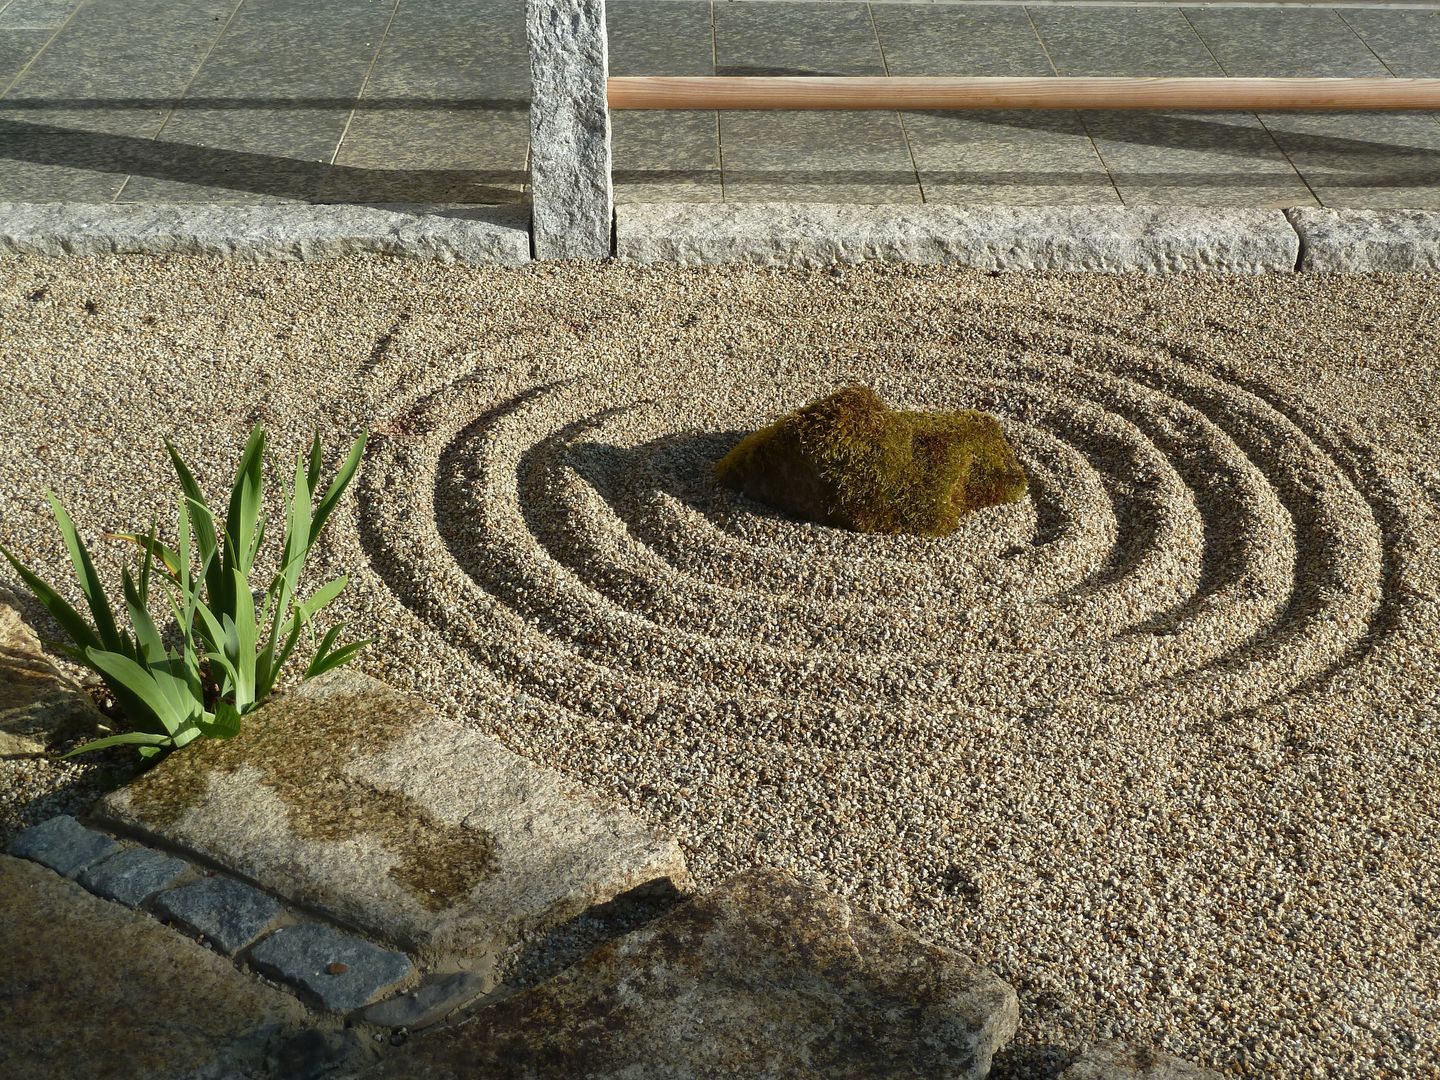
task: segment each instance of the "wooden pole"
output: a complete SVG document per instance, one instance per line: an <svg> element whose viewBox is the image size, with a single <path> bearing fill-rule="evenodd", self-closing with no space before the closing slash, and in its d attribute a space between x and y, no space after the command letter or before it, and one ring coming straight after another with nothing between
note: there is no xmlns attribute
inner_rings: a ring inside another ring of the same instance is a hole
<svg viewBox="0 0 1440 1080"><path fill-rule="evenodd" d="M629 76L608 79L608 101L611 109L745 109L847 109L925 110L938 109L1131 109L1272 111L1281 110L1440 110L1440 79L1360 78L1145 78L722 77Z"/></svg>

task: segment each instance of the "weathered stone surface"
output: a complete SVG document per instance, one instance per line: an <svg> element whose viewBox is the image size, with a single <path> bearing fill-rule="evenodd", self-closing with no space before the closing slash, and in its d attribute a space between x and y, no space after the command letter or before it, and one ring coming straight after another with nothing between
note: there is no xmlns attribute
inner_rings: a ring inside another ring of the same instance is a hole
<svg viewBox="0 0 1440 1080"><path fill-rule="evenodd" d="M309 905L368 936L437 962L452 957L497 956L523 936L560 924L592 906L638 888L688 885L683 859L674 840L657 836L631 815L603 804L554 772L523 760L462 722L436 715L418 700L353 671L337 671L275 700L250 717L237 739L197 741L100 803L101 815L165 839L168 846L193 851L293 902Z"/></svg>
<svg viewBox="0 0 1440 1080"><path fill-rule="evenodd" d="M1300 270L1305 271L1345 273L1396 272L1440 272L1440 211L1397 209L1345 209L1295 208L1286 212L1301 241Z"/></svg>
<svg viewBox="0 0 1440 1080"><path fill-rule="evenodd" d="M189 932L201 935L226 954L233 955L275 926L284 912L283 906L272 897L249 885L227 877L215 876L165 893L156 900L155 909L158 914L171 920Z"/></svg>
<svg viewBox="0 0 1440 1080"><path fill-rule="evenodd" d="M81 873L78 880L81 885L98 895L136 908L184 876L191 869L184 861L147 848L133 847L92 865Z"/></svg>
<svg viewBox="0 0 1440 1080"><path fill-rule="evenodd" d="M361 1016L365 1022L383 1027L417 1029L439 1022L492 989L496 984L493 965L487 965L481 970L446 973L428 977L412 990L367 1008Z"/></svg>
<svg viewBox="0 0 1440 1080"><path fill-rule="evenodd" d="M32 204L0 203L0 251L51 256L121 253L204 255L250 261L333 259L363 252L450 262L517 265L529 262L529 238L523 207L398 207L286 204L265 205L155 204Z"/></svg>
<svg viewBox="0 0 1440 1080"><path fill-rule="evenodd" d="M12 840L8 850L11 855L34 860L69 878L73 878L92 864L112 855L120 850L120 845L110 837L84 826L68 815L59 815L23 831Z"/></svg>
<svg viewBox="0 0 1440 1080"><path fill-rule="evenodd" d="M273 1075L277 1080L320 1080L327 1077L348 1080L378 1058L373 1040L352 1028L338 1029L312 1029L299 1033L281 1046L275 1056Z"/></svg>
<svg viewBox="0 0 1440 1080"><path fill-rule="evenodd" d="M466 1023L422 1037L366 1075L378 1078L425 1076L434 1080L479 1077L665 1078L703 1076L867 1078L881 1076L984 1077L994 1052L1012 1036L1017 1022L1017 996L992 973L946 950L926 944L885 918L852 909L843 899L766 870L737 877L715 891L598 950L549 982L480 1011Z"/></svg>
<svg viewBox="0 0 1440 1080"><path fill-rule="evenodd" d="M259 970L312 993L326 1008L336 1012L347 1012L367 1005L411 976L414 970L407 957L319 923L280 928L257 944L250 954L250 962Z"/></svg>
<svg viewBox="0 0 1440 1080"><path fill-rule="evenodd" d="M15 595L0 587L0 756L39 754L53 743L94 732L102 717L86 694L59 673L44 655L37 635L24 620L15 604Z"/></svg>
<svg viewBox="0 0 1440 1080"><path fill-rule="evenodd" d="M1169 1055L1112 1041L1087 1048L1073 1064L1061 1074L1061 1080L1221 1080L1220 1074Z"/></svg>
<svg viewBox="0 0 1440 1080"><path fill-rule="evenodd" d="M530 181L532 188L532 226L535 258L601 260L610 257L613 204L610 123L606 95L608 63L604 0L527 0L526 7L532 84Z"/></svg>
<svg viewBox="0 0 1440 1080"><path fill-rule="evenodd" d="M237 970L230 962L142 914L99 898L42 867L0 855L0 1073L8 1080L91 1080L99 1076L143 1080L234 1077L258 1075L270 1049L303 1020L304 1011L295 999Z"/></svg>
<svg viewBox="0 0 1440 1080"><path fill-rule="evenodd" d="M962 266L994 270L1134 272L1212 271L1245 274L1294 271L1300 242L1281 210L1180 208L888 206L735 203L710 205L660 204L623 205L617 209L616 251L619 258L639 263L719 264L740 262L771 266L818 266L874 260Z"/></svg>

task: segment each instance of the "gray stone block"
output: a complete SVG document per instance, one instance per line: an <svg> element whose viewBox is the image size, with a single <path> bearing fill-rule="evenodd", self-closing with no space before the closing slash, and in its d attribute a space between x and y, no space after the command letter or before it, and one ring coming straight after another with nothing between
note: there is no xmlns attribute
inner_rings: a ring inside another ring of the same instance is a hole
<svg viewBox="0 0 1440 1080"><path fill-rule="evenodd" d="M135 847L123 851L89 867L77 878L80 884L95 894L136 908L185 875L190 867L182 860L144 847Z"/></svg>
<svg viewBox="0 0 1440 1080"><path fill-rule="evenodd" d="M1175 1057L1155 1051L1130 1046L1117 1040L1086 1048L1072 1065L1061 1074L1060 1080L1221 1080L1220 1074Z"/></svg>
<svg viewBox="0 0 1440 1080"><path fill-rule="evenodd" d="M60 815L23 831L13 839L8 849L10 854L38 862L69 878L74 878L89 866L119 851L121 846L111 837L87 828L68 815Z"/></svg>
<svg viewBox="0 0 1440 1080"><path fill-rule="evenodd" d="M1244 274L1294 271L1300 243L1281 210L1196 208L873 206L777 203L773 204L674 204L624 205L617 210L616 256L630 262L697 264L746 263L770 266L819 266L870 261L952 265L1006 271L1184 272L1205 271Z"/></svg>
<svg viewBox="0 0 1440 1080"><path fill-rule="evenodd" d="M1297 208L1286 212L1301 240L1301 271L1344 273L1399 272L1440 272L1440 211L1389 209L1382 210Z"/></svg>
<svg viewBox="0 0 1440 1080"><path fill-rule="evenodd" d="M611 174L611 132L606 93L608 63L604 0L527 0L526 6L531 72L531 156L532 222L535 258L599 260L610 257L613 205Z"/></svg>
<svg viewBox="0 0 1440 1080"><path fill-rule="evenodd" d="M273 927L285 911L282 905L272 897L245 883L227 877L217 876L164 893L156 902L155 911L191 932L202 935L228 956L238 952Z"/></svg>
<svg viewBox="0 0 1440 1080"><path fill-rule="evenodd" d="M917 938L884 917L855 909L841 898L772 870L741 875L589 956L549 981L477 1012L464 1023L431 1033L375 1068L366 1078L436 1076L626 1076L849 1077L916 1076L978 1080L988 1074L993 1054L1013 1036L1019 1015L1015 992L987 969Z"/></svg>
<svg viewBox="0 0 1440 1080"><path fill-rule="evenodd" d="M427 968L468 968L636 888L684 889L690 881L677 843L551 770L519 757L483 734L466 718L438 715L419 700L349 669L315 679L266 705L234 740L199 740L101 801L97 813L162 840L160 846L191 852L277 895L426 961Z"/></svg>
<svg viewBox="0 0 1440 1080"><path fill-rule="evenodd" d="M414 970L408 957L324 925L307 924L281 928L260 942L250 953L250 962L262 972L309 991L328 1009L335 1012L348 1012L367 1005L411 976Z"/></svg>
<svg viewBox="0 0 1440 1080"><path fill-rule="evenodd" d="M439 1022L492 989L496 984L492 965L486 965L483 970L455 972L429 976L419 986L398 996L371 1006L362 1013L364 1022L383 1027L417 1029Z"/></svg>
<svg viewBox="0 0 1440 1080"><path fill-rule="evenodd" d="M374 253L452 263L519 265L529 261L529 237L523 207L387 207L346 205L68 204L0 203L0 251L51 256L122 253L202 255L249 261L294 261L342 257L360 253Z"/></svg>

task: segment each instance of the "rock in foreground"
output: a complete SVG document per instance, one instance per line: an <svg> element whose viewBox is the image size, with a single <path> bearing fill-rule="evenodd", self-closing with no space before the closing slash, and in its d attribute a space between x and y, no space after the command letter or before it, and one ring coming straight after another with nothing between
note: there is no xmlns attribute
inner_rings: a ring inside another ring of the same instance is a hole
<svg viewBox="0 0 1440 1080"><path fill-rule="evenodd" d="M867 386L850 386L788 415L743 439L716 466L716 478L750 497L803 520L869 533L949 534L970 512L1024 498L1027 479L996 418L980 411L918 412L891 409Z"/></svg>
<svg viewBox="0 0 1440 1080"><path fill-rule="evenodd" d="M744 874L591 955L545 984L486 1009L466 1024L419 1039L372 1073L374 1079L422 1076L439 1080L481 1077L667 1078L684 1076L981 1078L989 1072L992 1055L1015 1033L1017 995L994 974L949 951L923 942L884 917L854 910L844 900L774 870Z"/></svg>
<svg viewBox="0 0 1440 1080"><path fill-rule="evenodd" d="M304 1011L293 998L235 969L230 962L150 917L92 895L44 866L0 855L0 1027L0 1074L11 1080L119 1077L147 1080L260 1075L281 1041L304 1024Z"/></svg>
<svg viewBox="0 0 1440 1080"><path fill-rule="evenodd" d="M69 738L93 733L102 718L88 697L59 673L44 655L37 636L20 614L14 594L0 587L0 756L39 754L48 746Z"/></svg>

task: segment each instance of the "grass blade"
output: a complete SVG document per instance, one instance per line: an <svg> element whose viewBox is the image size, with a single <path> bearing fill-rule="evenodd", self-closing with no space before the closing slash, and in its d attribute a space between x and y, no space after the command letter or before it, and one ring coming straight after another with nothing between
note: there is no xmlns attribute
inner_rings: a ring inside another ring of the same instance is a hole
<svg viewBox="0 0 1440 1080"><path fill-rule="evenodd" d="M106 737L86 743L59 756L59 760L67 760L77 755L120 745L137 745L157 748L169 745L172 741L171 736L137 732L127 732Z"/></svg>
<svg viewBox="0 0 1440 1080"><path fill-rule="evenodd" d="M90 556L72 520L52 491L45 493L58 524L76 572L79 585L88 602L101 644L107 649L116 650L121 644L112 609Z"/></svg>
<svg viewBox="0 0 1440 1080"><path fill-rule="evenodd" d="M314 511L310 533L311 542L318 538L329 516L351 481L362 457L368 434L363 432L355 441L342 465Z"/></svg>
<svg viewBox="0 0 1440 1080"><path fill-rule="evenodd" d="M82 615L41 578L26 567L6 548L0 545L0 551L48 612L69 636L79 649L98 647L101 643L95 632Z"/></svg>

